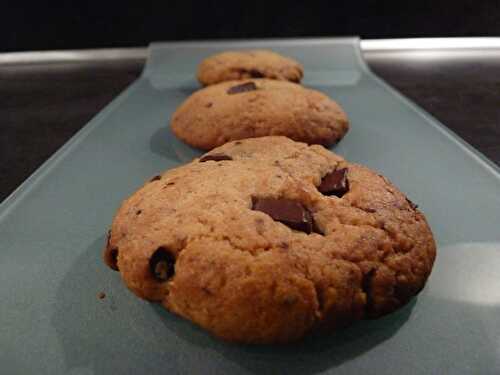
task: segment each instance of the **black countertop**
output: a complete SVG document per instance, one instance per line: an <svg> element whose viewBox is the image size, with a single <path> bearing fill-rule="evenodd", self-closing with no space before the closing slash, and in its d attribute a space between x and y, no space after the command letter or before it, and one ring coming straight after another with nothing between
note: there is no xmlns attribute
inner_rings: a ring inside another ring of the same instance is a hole
<svg viewBox="0 0 500 375"><path fill-rule="evenodd" d="M28 58L0 60L0 201L5 198L74 134L128 85L139 76L145 61L140 53L117 54L110 58L78 58L77 51L71 59L51 59L32 61ZM418 104L498 165L500 165L500 48L484 50L473 49L439 50L364 50L365 58L371 69L391 85Z"/></svg>

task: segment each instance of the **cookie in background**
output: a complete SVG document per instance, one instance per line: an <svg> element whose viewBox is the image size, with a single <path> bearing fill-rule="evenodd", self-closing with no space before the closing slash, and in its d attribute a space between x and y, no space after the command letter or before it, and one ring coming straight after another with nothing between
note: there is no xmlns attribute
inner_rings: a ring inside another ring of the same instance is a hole
<svg viewBox="0 0 500 375"><path fill-rule="evenodd" d="M244 50L240 51L228 51L208 57L199 64L197 74L197 78L202 85L206 86L226 81L253 78L265 78L288 81L299 83L303 76L303 68L301 64L294 60L269 50Z"/></svg>

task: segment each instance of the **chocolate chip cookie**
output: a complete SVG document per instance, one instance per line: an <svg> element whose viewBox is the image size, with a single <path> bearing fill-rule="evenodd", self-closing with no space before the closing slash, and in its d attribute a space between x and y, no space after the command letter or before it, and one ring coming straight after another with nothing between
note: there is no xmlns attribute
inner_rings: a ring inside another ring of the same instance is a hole
<svg viewBox="0 0 500 375"><path fill-rule="evenodd" d="M201 62L198 68L197 77L201 84L207 86L225 81L236 80L251 78L265 78L295 82L299 83L303 76L303 68L297 61L268 50L248 50L244 51L230 51L211 56Z"/></svg>
<svg viewBox="0 0 500 375"><path fill-rule="evenodd" d="M345 135L349 128L347 116L337 103L324 94L293 83L266 79L254 79L241 81L231 81L209 86L192 94L176 111L171 117L171 127L175 135L185 142L200 149L209 150L232 140L273 135L283 135L297 141L328 146L337 142Z"/></svg>
<svg viewBox="0 0 500 375"><path fill-rule="evenodd" d="M424 216L410 200L385 178L363 166L351 163L318 145L309 146L283 137L263 137L228 143L183 166L173 169L153 178L123 203L115 216L104 255L107 264L120 272L125 284L139 297L160 303L169 310L197 324L221 338L232 341L255 343L287 342L298 339L315 330L330 332L355 320L379 317L403 306L424 287L433 265L436 250L433 236Z"/></svg>

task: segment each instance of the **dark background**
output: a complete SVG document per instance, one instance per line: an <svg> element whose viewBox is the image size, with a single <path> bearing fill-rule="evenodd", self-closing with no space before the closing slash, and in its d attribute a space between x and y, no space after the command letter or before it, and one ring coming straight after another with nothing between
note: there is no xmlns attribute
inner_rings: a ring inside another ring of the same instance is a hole
<svg viewBox="0 0 500 375"><path fill-rule="evenodd" d="M57 7L51 2L8 2L0 8L0 51L94 48L104 47L144 46L153 40L174 40L197 39L358 35L365 38L464 36L500 36L500 5L498 1L484 0L469 1L454 0L385 2L380 0L354 1L283 2L279 1L191 1L165 1L149 4L143 1L95 2L78 0Z"/></svg>

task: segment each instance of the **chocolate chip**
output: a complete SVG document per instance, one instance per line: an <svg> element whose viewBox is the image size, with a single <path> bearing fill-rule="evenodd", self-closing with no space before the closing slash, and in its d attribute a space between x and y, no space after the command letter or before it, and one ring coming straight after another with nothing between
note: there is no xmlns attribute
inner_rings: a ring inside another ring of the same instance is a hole
<svg viewBox="0 0 500 375"><path fill-rule="evenodd" d="M213 103L211 102L209 102L204 105L206 106L204 107L209 108L213 106Z"/></svg>
<svg viewBox="0 0 500 375"><path fill-rule="evenodd" d="M282 223L293 229L302 231L308 234L312 232L313 226L313 219L311 213L300 203L296 201L282 198L281 199L271 198L262 198L252 197L252 209L258 211L264 212L273 218L273 219Z"/></svg>
<svg viewBox="0 0 500 375"><path fill-rule="evenodd" d="M416 204L406 197L405 198L407 202L414 211L417 207L418 209L418 205Z"/></svg>
<svg viewBox="0 0 500 375"><path fill-rule="evenodd" d="M116 248L111 248L110 239L111 241L111 230L108 230L107 235L106 244L103 255L104 260L107 266L116 271L118 271L117 261L118 253L118 249Z"/></svg>
<svg viewBox="0 0 500 375"><path fill-rule="evenodd" d="M150 179L150 182L161 180L161 176L159 175L157 175L155 176Z"/></svg>
<svg viewBox="0 0 500 375"><path fill-rule="evenodd" d="M175 259L173 255L164 247L160 247L155 251L150 259L149 263L150 271L155 279L161 282L165 282L173 276L175 272Z"/></svg>
<svg viewBox="0 0 500 375"><path fill-rule="evenodd" d="M111 248L107 246L104 253L104 260L107 265L112 269L116 271L120 270L119 269L117 264L118 250L117 248Z"/></svg>
<svg viewBox="0 0 500 375"><path fill-rule="evenodd" d="M372 281L375 276L376 272L376 268L371 268L367 273L363 274L362 279L362 283L361 287L366 296L366 300L365 311L369 316L373 311L373 305L374 301L373 300L372 285Z"/></svg>
<svg viewBox="0 0 500 375"><path fill-rule="evenodd" d="M203 156L199 161L199 162L214 161L233 160L232 157L229 156L221 153L217 153L215 154L211 154Z"/></svg>
<svg viewBox="0 0 500 375"><path fill-rule="evenodd" d="M295 304L298 300L298 297L293 295L288 295L283 298L282 303L285 305L291 305Z"/></svg>
<svg viewBox="0 0 500 375"><path fill-rule="evenodd" d="M142 212L142 210L137 210L136 213L136 215L140 215Z"/></svg>
<svg viewBox="0 0 500 375"><path fill-rule="evenodd" d="M279 247L285 250L289 249L289 244L286 242L281 242L279 245Z"/></svg>
<svg viewBox="0 0 500 375"><path fill-rule="evenodd" d="M257 87L254 82L247 82L245 83L231 87L227 90L227 94L231 95L245 92L257 90Z"/></svg>
<svg viewBox="0 0 500 375"><path fill-rule="evenodd" d="M101 293L98 293L98 298L100 299L104 299L106 296L107 295L103 292L99 292Z"/></svg>
<svg viewBox="0 0 500 375"><path fill-rule="evenodd" d="M349 183L347 177L347 168L343 168L334 171L324 176L318 189L322 194L327 195L334 195L340 198L349 190Z"/></svg>
<svg viewBox="0 0 500 375"><path fill-rule="evenodd" d="M263 74L259 71L255 69L251 69L249 72L250 76L253 78L263 78L264 76L264 74Z"/></svg>

